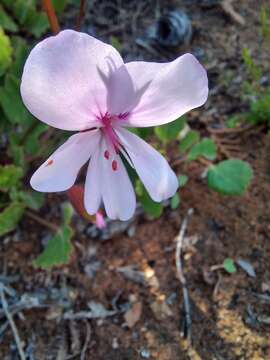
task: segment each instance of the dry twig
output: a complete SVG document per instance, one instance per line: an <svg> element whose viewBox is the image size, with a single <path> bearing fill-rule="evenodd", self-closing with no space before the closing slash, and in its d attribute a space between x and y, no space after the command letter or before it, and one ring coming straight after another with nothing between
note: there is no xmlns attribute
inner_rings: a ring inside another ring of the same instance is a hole
<svg viewBox="0 0 270 360"><path fill-rule="evenodd" d="M176 264L177 276L181 284L182 288L184 304L183 305L184 320L183 329L181 335L188 339L189 346L191 343L191 327L192 323L191 314L191 309L189 300L189 296L187 286L187 282L183 272L183 267L181 257L185 234L189 217L193 214L193 209L189 209L186 216L183 221L180 231L176 239L176 245L175 260Z"/></svg>
<svg viewBox="0 0 270 360"><path fill-rule="evenodd" d="M234 8L232 4L233 0L223 0L220 5L225 13L233 19L231 20L233 20L240 25L245 25L245 20Z"/></svg>
<svg viewBox="0 0 270 360"><path fill-rule="evenodd" d="M51 223L30 211L31 210L26 210L26 215L33 220L42 225L53 231L53 232L57 232L59 230L58 226L52 223Z"/></svg>
<svg viewBox="0 0 270 360"><path fill-rule="evenodd" d="M88 321L85 322L86 326L86 337L84 345L80 356L80 360L85 360L86 358L86 352L89 345L89 344L91 337L91 329L90 325Z"/></svg>
<svg viewBox="0 0 270 360"><path fill-rule="evenodd" d="M4 290L5 292L5 287L0 282L0 296L3 310L9 323L15 340L19 354L21 360L26 360L26 357L22 348L21 341L18 333L17 328L14 321L12 316L10 312L9 312L7 300L6 301Z"/></svg>

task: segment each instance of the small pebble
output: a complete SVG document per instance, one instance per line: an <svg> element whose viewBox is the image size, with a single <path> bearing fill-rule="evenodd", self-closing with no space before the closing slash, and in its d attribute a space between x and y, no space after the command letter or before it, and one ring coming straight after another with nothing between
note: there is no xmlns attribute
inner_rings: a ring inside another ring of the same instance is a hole
<svg viewBox="0 0 270 360"><path fill-rule="evenodd" d="M143 349L140 351L140 356L145 359L150 359L150 355L151 355L149 350Z"/></svg>

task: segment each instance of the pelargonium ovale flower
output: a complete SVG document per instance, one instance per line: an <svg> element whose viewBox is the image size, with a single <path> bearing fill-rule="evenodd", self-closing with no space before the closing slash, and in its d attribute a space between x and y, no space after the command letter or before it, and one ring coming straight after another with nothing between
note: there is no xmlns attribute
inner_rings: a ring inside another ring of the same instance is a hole
<svg viewBox="0 0 270 360"><path fill-rule="evenodd" d="M208 84L206 72L193 55L186 54L169 63L159 63L136 61L125 64L116 49L86 34L68 30L39 42L31 52L24 67L21 86L21 94L25 105L32 114L45 123L56 128L78 132L73 135L41 165L31 178L31 186L36 190L43 192L52 192L65 191L73 185L82 166L89 161L85 184L84 204L88 214L96 214L103 202L108 218L125 220L129 219L135 211L136 201L134 190L121 157L125 157L129 164L134 168L151 197L155 201L160 202L174 195L178 187L178 179L165 159L157 151L136 135L126 128L131 127L146 127L160 125L171 122L190 110L204 104L208 95Z"/></svg>

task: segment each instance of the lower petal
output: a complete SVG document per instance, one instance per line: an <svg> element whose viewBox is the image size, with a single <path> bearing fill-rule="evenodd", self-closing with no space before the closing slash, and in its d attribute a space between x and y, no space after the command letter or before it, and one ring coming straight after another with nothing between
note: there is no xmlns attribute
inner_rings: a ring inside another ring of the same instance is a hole
<svg viewBox="0 0 270 360"><path fill-rule="evenodd" d="M173 172L165 158L157 151L152 147L136 135L122 128L116 130L121 142L128 154L140 178L151 197L155 201L160 202L173 196L177 190L178 186L178 180L174 172Z"/></svg>
<svg viewBox="0 0 270 360"><path fill-rule="evenodd" d="M86 210L91 214L97 213L102 199L108 217L112 219L119 219L123 221L130 219L134 214L136 206L136 199L133 187L123 163L119 155L113 154L111 153L109 157L104 155L107 148L105 139L102 139L101 146L97 152L95 153L90 162L86 180L85 203Z"/></svg>
<svg viewBox="0 0 270 360"><path fill-rule="evenodd" d="M42 192L55 192L64 191L70 188L75 182L80 169L88 160L97 147L100 140L100 130L94 130L83 133L78 133L72 136L50 156L48 160L40 166L38 170L35 172L30 181L32 187L36 190Z"/></svg>
<svg viewBox="0 0 270 360"><path fill-rule="evenodd" d="M85 184L84 203L86 211L91 215L96 214L100 207L101 201L101 187L102 175L101 170L102 172L100 157L101 159L101 150L102 149L98 148L93 155L89 163Z"/></svg>

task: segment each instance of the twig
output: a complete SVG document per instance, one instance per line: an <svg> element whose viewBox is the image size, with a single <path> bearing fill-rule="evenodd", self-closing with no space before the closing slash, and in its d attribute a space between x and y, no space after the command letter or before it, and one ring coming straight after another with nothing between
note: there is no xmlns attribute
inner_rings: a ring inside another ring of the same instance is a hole
<svg viewBox="0 0 270 360"><path fill-rule="evenodd" d="M223 0L220 4L224 12L228 15L237 23L242 26L246 23L244 18L238 13L237 13L235 9L234 9L232 4L233 0Z"/></svg>
<svg viewBox="0 0 270 360"><path fill-rule="evenodd" d="M0 295L3 309L5 313L7 319L10 325L17 347L21 360L26 360L26 357L22 348L20 338L14 321L8 309L8 304L6 300L4 292L4 288L2 284L0 284Z"/></svg>
<svg viewBox="0 0 270 360"><path fill-rule="evenodd" d="M238 128L228 128L216 129L209 127L207 127L207 129L210 133L217 134L228 134L241 133L251 129L256 126L252 124L244 127Z"/></svg>
<svg viewBox="0 0 270 360"><path fill-rule="evenodd" d="M76 30L79 31L80 31L82 23L85 13L85 0L80 0L80 6L79 13L76 23Z"/></svg>
<svg viewBox="0 0 270 360"><path fill-rule="evenodd" d="M57 34L60 30L60 28L56 13L52 3L51 0L43 0L43 6L48 18L52 32L55 34Z"/></svg>
<svg viewBox="0 0 270 360"><path fill-rule="evenodd" d="M52 223L51 223L37 215L37 214L32 213L30 210L26 210L25 214L30 218L35 221L51 230L54 232L57 232L59 230L58 226Z"/></svg>
<svg viewBox="0 0 270 360"><path fill-rule="evenodd" d="M86 326L86 337L84 345L80 356L80 360L84 360L86 359L85 355L86 357L86 352L89 345L89 344L91 337L91 329L90 325L88 321L85 322Z"/></svg>
<svg viewBox="0 0 270 360"><path fill-rule="evenodd" d="M175 258L177 274L179 280L181 284L182 288L184 303L183 305L184 309L184 323L183 327L184 329L181 335L187 338L190 346L191 343L191 327L192 323L191 314L191 309L189 300L189 296L187 286L187 282L183 272L183 268L182 264L181 255L183 244L185 234L189 217L193 214L193 209L189 209L186 216L183 221L179 234L176 239L176 247Z"/></svg>

